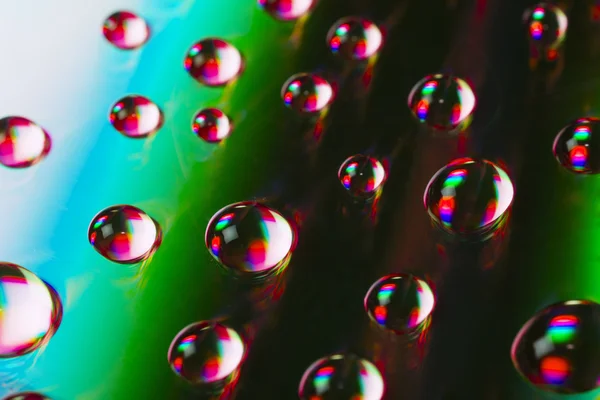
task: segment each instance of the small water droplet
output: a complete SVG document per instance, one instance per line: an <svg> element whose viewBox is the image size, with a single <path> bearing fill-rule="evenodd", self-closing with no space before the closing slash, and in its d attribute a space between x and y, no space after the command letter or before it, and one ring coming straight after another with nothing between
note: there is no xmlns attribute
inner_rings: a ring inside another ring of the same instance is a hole
<svg viewBox="0 0 600 400"><path fill-rule="evenodd" d="M243 59L241 53L231 44L221 39L213 38L208 38L195 43L190 49L184 61L184 66L191 76L199 82L207 86L222 86L227 84L234 80L241 72L243 68Z"/></svg>
<svg viewBox="0 0 600 400"><path fill-rule="evenodd" d="M220 142L229 136L232 130L232 125L228 116L220 110L215 108L207 108L198 112L194 117L192 125L192 130L202 139L210 143L216 143Z"/></svg>
<svg viewBox="0 0 600 400"><path fill-rule="evenodd" d="M571 123L562 129L555 138L553 149L554 154L559 163L569 171L580 174L595 174L600 173L600 119L594 118L582 118Z"/></svg>
<svg viewBox="0 0 600 400"><path fill-rule="evenodd" d="M51 140L49 135L44 129L33 122L25 118L16 116L11 116L0 119L0 164L6 167L13 168L25 168L36 164L45 158L51 148Z"/></svg>
<svg viewBox="0 0 600 400"><path fill-rule="evenodd" d="M331 356L322 358L314 362L304 373L299 386L299 396L301 400L351 399L372 400L381 400L384 393L384 381L378 369L369 361L351 354L336 354Z"/></svg>
<svg viewBox="0 0 600 400"><path fill-rule="evenodd" d="M116 205L103 210L94 217L88 229L88 240L95 250L107 259L114 262L125 264L133 264L150 257L159 246L162 238L161 229L157 222L140 209L129 205Z"/></svg>
<svg viewBox="0 0 600 400"><path fill-rule="evenodd" d="M262 204L255 202L240 202L228 206L217 212L211 219L207 227L205 238L206 245L211 255L223 266L228 270L237 274L250 274L258 276L264 276L278 272L285 267L289 260L294 243L294 233L288 221L278 212Z"/></svg>
<svg viewBox="0 0 600 400"><path fill-rule="evenodd" d="M363 155L354 155L345 160L342 164L338 172L338 177L342 185L353 197L361 199L369 199L376 195L380 190L385 179L385 171L381 163L375 158Z"/></svg>
<svg viewBox="0 0 600 400"><path fill-rule="evenodd" d="M145 138L153 134L159 130L163 123L163 113L157 105L147 98L139 95L128 95L117 101L112 107L109 115L109 119L114 128L123 135L130 138Z"/></svg>
<svg viewBox="0 0 600 400"><path fill-rule="evenodd" d="M51 400L50 398L46 396L39 393L31 392L23 392L19 393L16 393L8 396L3 399L4 400Z"/></svg>
<svg viewBox="0 0 600 400"><path fill-rule="evenodd" d="M310 73L299 73L289 78L284 84L282 88L281 95L287 107L296 111L306 113L315 113L323 110L329 105L333 98L333 89L329 82L318 75Z"/></svg>
<svg viewBox="0 0 600 400"><path fill-rule="evenodd" d="M289 21L297 19L306 14L313 6L315 2L314 0L258 0L258 5L274 18L281 21Z"/></svg>
<svg viewBox="0 0 600 400"><path fill-rule="evenodd" d="M453 130L457 128L467 120L471 115L475 107L476 101L474 93L468 83L461 79L450 75L437 74L425 77L414 86L409 95L408 102L409 107L417 120L436 130Z"/></svg>
<svg viewBox="0 0 600 400"><path fill-rule="evenodd" d="M511 355L514 365L520 374L531 383L541 389L557 393L583 393L600 388L600 326L600 305L591 301L568 301L551 305L537 313L521 328L512 345Z"/></svg>
<svg viewBox="0 0 600 400"><path fill-rule="evenodd" d="M435 305L434 293L426 282L409 274L391 274L376 281L369 289L364 300L364 306L369 317L380 326L397 334L409 334L420 331L427 323Z"/></svg>
<svg viewBox="0 0 600 400"><path fill-rule="evenodd" d="M499 227L504 220L508 210L512 203L514 195L514 187L506 172L499 166L487 160L478 160L470 158L461 158L453 161L438 171L430 180L425 191L424 198L425 206L434 224L449 233L468 236L484 234L492 231Z"/></svg>
<svg viewBox="0 0 600 400"><path fill-rule="evenodd" d="M237 371L243 360L245 353L245 346L239 334L233 329L218 323L204 321L200 321L186 327L178 333L171 343L168 353L168 362L175 373L187 381L194 384L219 384L231 378Z"/></svg>
<svg viewBox="0 0 600 400"><path fill-rule="evenodd" d="M545 3L539 3L525 11L523 18L528 28L529 37L531 42L542 49L557 49L565 38L568 26L568 19L564 12L556 5Z"/></svg>
<svg viewBox="0 0 600 400"><path fill-rule="evenodd" d="M105 21L103 27L103 33L106 39L112 44L118 48L125 50L137 49L148 41L150 34L150 30L145 20L132 12L126 11L121 11L111 14Z"/></svg>
<svg viewBox="0 0 600 400"><path fill-rule="evenodd" d="M0 305L0 358L10 358L25 355L38 349L48 342L57 330L62 320L62 305L58 295L54 289L32 272L16 264L0 262L0 297L2 301Z"/></svg>
<svg viewBox="0 0 600 400"><path fill-rule="evenodd" d="M331 50L335 54L339 54L348 59L353 60L364 60L373 56L381 47L383 38L381 32L375 23L365 18L357 17L346 17L337 21L330 29L327 35L327 41Z"/></svg>

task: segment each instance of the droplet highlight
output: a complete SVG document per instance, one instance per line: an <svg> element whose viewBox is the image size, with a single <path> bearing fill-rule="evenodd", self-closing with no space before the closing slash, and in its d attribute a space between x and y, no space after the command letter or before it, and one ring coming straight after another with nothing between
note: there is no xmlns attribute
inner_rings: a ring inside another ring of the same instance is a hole
<svg viewBox="0 0 600 400"><path fill-rule="evenodd" d="M399 335L418 333L426 327L435 306L435 297L429 285L424 281L410 274L392 274L383 277L376 281L369 289L364 299L364 307L370 319L383 328Z"/></svg>
<svg viewBox="0 0 600 400"><path fill-rule="evenodd" d="M501 225L507 215L514 198L514 187L508 175L502 168L490 161L467 158L461 158L450 163L438 171L429 182L425 191L424 198L425 206L434 224L448 233L467 236L485 234L493 231Z"/></svg>
<svg viewBox="0 0 600 400"><path fill-rule="evenodd" d="M23 392L19 393L16 393L8 396L3 399L4 400L51 400L50 398L46 396L39 393L31 392Z"/></svg>
<svg viewBox="0 0 600 400"><path fill-rule="evenodd" d="M258 0L258 5L270 15L274 18L281 21L290 21L295 20L307 14L314 5L315 0Z"/></svg>
<svg viewBox="0 0 600 400"><path fill-rule="evenodd" d="M198 112L194 117L192 124L192 129L195 134L206 142L213 143L218 143L220 142L229 136L232 130L232 123L228 116L221 110L214 108L207 108Z"/></svg>
<svg viewBox="0 0 600 400"><path fill-rule="evenodd" d="M231 328L215 322L201 321L190 325L181 330L173 340L168 351L168 361L173 371L184 380L194 384L219 384L231 379L241 365L245 352L245 346L239 334Z"/></svg>
<svg viewBox="0 0 600 400"><path fill-rule="evenodd" d="M336 354L331 356L322 358L314 362L304 373L300 383L298 392L300 400L352 399L371 400L381 400L384 393L384 381L378 369L370 361L351 354Z"/></svg>
<svg viewBox="0 0 600 400"><path fill-rule="evenodd" d="M105 21L103 27L103 33L107 41L119 49L130 50L138 48L147 42L150 36L150 30L145 20L134 13L127 11L119 11L110 15Z"/></svg>
<svg viewBox="0 0 600 400"><path fill-rule="evenodd" d="M303 113L316 113L324 110L330 104L333 99L333 89L329 82L320 76L312 73L300 73L289 78L284 84L282 88L281 95L286 106L291 109Z"/></svg>
<svg viewBox="0 0 600 400"><path fill-rule="evenodd" d="M414 86L409 94L408 105L414 117L420 122L435 130L452 131L467 123L474 110L476 103L476 99L473 91L467 82L457 77L450 75L437 74L425 77Z"/></svg>
<svg viewBox="0 0 600 400"><path fill-rule="evenodd" d="M294 242L294 232L289 222L278 212L265 205L255 202L241 202L227 206L216 213L211 219L206 229L205 242L209 252L228 271L238 274L249 276L264 276L279 272L286 266L291 254Z"/></svg>
<svg viewBox="0 0 600 400"><path fill-rule="evenodd" d="M382 34L379 28L369 19L358 17L346 17L337 21L330 29L327 35L327 42L332 52L350 60L365 60L375 55L381 47L383 40Z"/></svg>
<svg viewBox="0 0 600 400"><path fill-rule="evenodd" d="M49 134L41 127L27 118L16 116L10 116L0 119L0 164L6 167L15 169L31 167L44 159L50 151L51 147L51 139Z"/></svg>
<svg viewBox="0 0 600 400"><path fill-rule="evenodd" d="M163 123L163 115L161 109L153 102L147 98L139 95L130 95L122 98L115 103L111 108L109 116L109 121L116 130L125 136L131 138L145 138L157 132L161 127Z"/></svg>
<svg viewBox="0 0 600 400"><path fill-rule="evenodd" d="M569 171L578 174L595 174L600 173L600 119L594 118L581 118L569 124L560 131L556 137L553 146L554 156L561 165Z"/></svg>
<svg viewBox="0 0 600 400"><path fill-rule="evenodd" d="M553 304L534 315L520 330L513 343L511 353L513 364L521 375L532 384L545 391L563 394L572 394L589 392L600 387L600 334L600 305L594 302L577 300Z"/></svg>
<svg viewBox="0 0 600 400"><path fill-rule="evenodd" d="M62 318L62 304L56 291L49 285L32 272L18 265L0 261L0 358L11 358L26 355L40 348L48 342L59 328Z"/></svg>
<svg viewBox="0 0 600 400"><path fill-rule="evenodd" d="M385 171L381 163L375 158L364 155L354 155L345 160L342 164L338 172L338 177L344 189L353 197L359 199L368 199L377 195L380 191L383 185L386 176Z"/></svg>
<svg viewBox="0 0 600 400"><path fill-rule="evenodd" d="M528 29L528 33L531 43L543 50L556 49L561 45L565 38L568 26L568 18L559 6L547 3L540 3L526 10L523 17Z"/></svg>
<svg viewBox="0 0 600 400"><path fill-rule="evenodd" d="M233 81L242 72L243 66L243 59L241 53L231 44L221 39L213 38L209 38L200 41L194 44L189 50L184 61L184 67L192 77L200 83L207 86L216 87L225 85Z"/></svg>
<svg viewBox="0 0 600 400"><path fill-rule="evenodd" d="M162 237L160 225L143 211L133 206L127 205L116 205L103 210L94 217L88 229L88 239L93 248L105 258L116 263L129 264L137 263L151 256L156 250L160 244Z"/></svg>

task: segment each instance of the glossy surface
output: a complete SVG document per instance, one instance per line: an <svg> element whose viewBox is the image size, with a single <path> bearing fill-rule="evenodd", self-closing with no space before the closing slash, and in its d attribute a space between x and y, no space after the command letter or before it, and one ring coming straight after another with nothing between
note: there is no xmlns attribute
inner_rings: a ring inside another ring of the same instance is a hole
<svg viewBox="0 0 600 400"><path fill-rule="evenodd" d="M50 136L43 128L26 118L14 116L0 118L0 165L10 168L26 168L36 164L45 158L48 154L51 148L51 140Z"/></svg>
<svg viewBox="0 0 600 400"><path fill-rule="evenodd" d="M353 197L360 199L367 199L373 197L381 190L385 177L385 171L381 163L375 158L363 155L356 155L350 157L343 162L338 172L338 177L344 189Z"/></svg>
<svg viewBox="0 0 600 400"><path fill-rule="evenodd" d="M2 400L51 400L51 399L39 393L31 392L22 392L20 393L16 393L6 397Z"/></svg>
<svg viewBox="0 0 600 400"><path fill-rule="evenodd" d="M559 132L554 141L553 150L556 159L562 166L571 172L579 174L595 174L600 173L600 120L593 118L583 118L572 122L566 126Z"/></svg>
<svg viewBox="0 0 600 400"><path fill-rule="evenodd" d="M157 132L163 124L163 115L161 110L156 104L146 97L138 95L128 95L118 100L111 108L109 116L109 121L117 131L129 138L145 138Z"/></svg>
<svg viewBox="0 0 600 400"><path fill-rule="evenodd" d="M290 77L283 85L281 92L281 96L285 105L291 109L301 113L317 113L324 110L330 104L333 99L333 89L329 82L317 74L307 73L301 73Z"/></svg>
<svg viewBox="0 0 600 400"><path fill-rule="evenodd" d="M232 81L242 72L243 64L242 54L231 44L224 40L216 38L208 38L195 43L189 50L184 61L184 67L192 77L202 84L213 87L226 85Z"/></svg>
<svg viewBox="0 0 600 400"><path fill-rule="evenodd" d="M311 8L314 4L316 0L258 0L259 6L274 18L281 21L291 21L299 18L305 15Z"/></svg>
<svg viewBox="0 0 600 400"><path fill-rule="evenodd" d="M192 124L192 130L197 136L209 143L217 143L228 137L232 130L232 124L228 116L218 109L214 108L207 108L198 112L194 117Z"/></svg>
<svg viewBox="0 0 600 400"><path fill-rule="evenodd" d="M367 19L359 17L346 17L337 21L330 29L327 35L327 41L331 51L335 54L339 54L345 58L352 60L364 60L375 55L382 45L383 40L381 32L377 26L371 21Z"/></svg>
<svg viewBox="0 0 600 400"><path fill-rule="evenodd" d="M144 19L134 13L127 11L120 11L112 14L105 20L103 27L103 33L107 41L122 50L130 50L138 48L148 41L150 36L150 30Z"/></svg>
<svg viewBox="0 0 600 400"><path fill-rule="evenodd" d="M600 341L600 305L594 302L584 301L568 301L549 306L532 317L519 332L514 341L511 354L513 362L521 374L533 384L544 390L567 394L588 392L600 388Z"/></svg>

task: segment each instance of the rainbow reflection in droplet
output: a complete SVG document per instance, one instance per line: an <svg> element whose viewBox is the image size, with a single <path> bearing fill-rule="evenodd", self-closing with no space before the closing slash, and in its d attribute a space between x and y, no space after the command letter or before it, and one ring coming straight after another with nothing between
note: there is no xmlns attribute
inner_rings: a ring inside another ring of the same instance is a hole
<svg viewBox="0 0 600 400"><path fill-rule="evenodd" d="M129 138L144 138L153 134L161 128L163 121L163 115L161 110L157 105L147 98L139 95L130 95L122 98L115 103L111 108L109 116L109 121L117 131Z"/></svg>
<svg viewBox="0 0 600 400"><path fill-rule="evenodd" d="M221 39L215 38L209 38L197 42L189 49L184 61L184 67L193 78L199 82L207 86L222 86L231 82L242 72L243 66L243 59L241 54L235 46Z"/></svg>
<svg viewBox="0 0 600 400"><path fill-rule="evenodd" d="M600 305L594 302L574 300L553 304L534 315L521 329L513 342L511 354L514 365L520 374L532 384L546 391L564 394L584 393L600 388L600 314Z"/></svg>
<svg viewBox="0 0 600 400"><path fill-rule="evenodd" d="M540 46L546 49L556 49L565 39L568 26L568 18L558 5L547 3L540 3L527 9L523 17L528 29L528 33L531 40L536 46Z"/></svg>
<svg viewBox="0 0 600 400"><path fill-rule="evenodd" d="M425 191L424 198L425 206L433 222L447 232L461 235L482 234L492 231L503 221L513 201L514 195L514 187L508 175L502 168L490 161L468 158L456 159L438 171L430 180Z"/></svg>
<svg viewBox="0 0 600 400"><path fill-rule="evenodd" d="M198 112L194 117L192 124L192 130L197 136L209 143L218 143L220 142L229 136L232 130L232 125L228 116L220 110L215 108L207 108Z"/></svg>
<svg viewBox="0 0 600 400"><path fill-rule="evenodd" d="M267 206L256 202L241 202L227 206L216 213L211 219L206 229L205 242L209 252L227 270L237 274L248 275L266 275L280 271L288 263L294 243L294 233L290 224L281 214Z"/></svg>
<svg viewBox="0 0 600 400"><path fill-rule="evenodd" d="M32 166L36 164L45 158L51 149L51 140L49 135L43 128L26 118L15 116L10 116L0 119L0 165L10 168L24 168Z"/></svg>
<svg viewBox="0 0 600 400"><path fill-rule="evenodd" d="M51 400L50 398L42 394L34 392L22 392L18 393L15 393L3 398L3 400Z"/></svg>
<svg viewBox="0 0 600 400"><path fill-rule="evenodd" d="M93 218L88 230L88 240L95 250L107 259L114 262L126 264L136 263L151 256L160 244L162 236L158 223L140 209L129 205L117 205L104 209Z"/></svg>
<svg viewBox="0 0 600 400"><path fill-rule="evenodd" d="M315 0L258 0L258 5L274 18L281 21L289 21L297 19L308 13L314 4Z"/></svg>
<svg viewBox="0 0 600 400"><path fill-rule="evenodd" d="M103 27L103 33L108 42L121 49L126 50L136 49L148 41L150 34L150 30L145 20L139 16L129 11L121 11L111 14L105 21Z"/></svg>
<svg viewBox="0 0 600 400"><path fill-rule="evenodd" d="M330 29L327 35L327 42L331 50L335 54L339 54L348 59L355 60L365 60L375 55L382 45L383 38L380 30L373 22L365 18L357 17L346 17L337 21Z"/></svg>
<svg viewBox="0 0 600 400"><path fill-rule="evenodd" d="M49 285L32 272L16 264L0 262L0 358L10 358L25 355L38 349L49 341L60 325L62 318L62 304L56 291Z"/></svg>
<svg viewBox="0 0 600 400"><path fill-rule="evenodd" d="M553 147L554 156L563 167L572 172L579 174L595 174L600 173L600 119L594 118L581 118L569 124L560 131L555 139Z"/></svg>
<svg viewBox="0 0 600 400"><path fill-rule="evenodd" d="M375 158L363 155L354 155L345 160L342 164L338 172L338 177L342 185L348 192L352 196L356 198L363 199L371 198L379 192L385 179L385 171L381 163Z"/></svg>
<svg viewBox="0 0 600 400"><path fill-rule="evenodd" d="M364 307L369 317L380 326L397 334L410 334L418 331L425 326L435 306L435 297L429 285L424 281L414 276L407 274L392 274L377 280L369 289L364 299Z"/></svg>
<svg viewBox="0 0 600 400"><path fill-rule="evenodd" d="M233 329L218 323L203 321L189 325L179 332L173 340L168 351L168 362L175 373L187 381L196 384L211 384L220 383L231 378L237 371L244 357L245 351L245 346L239 334Z"/></svg>
<svg viewBox="0 0 600 400"><path fill-rule="evenodd" d="M437 74L425 77L414 86L411 91L408 98L408 105L417 120L436 130L453 130L461 126L473 113L476 103L475 95L469 84L460 78L450 75Z"/></svg>
<svg viewBox="0 0 600 400"><path fill-rule="evenodd" d="M378 369L369 361L351 354L336 354L316 360L304 373L299 386L298 393L300 400L358 399L363 400L381 400L384 393L384 381Z"/></svg>
<svg viewBox="0 0 600 400"><path fill-rule="evenodd" d="M329 82L317 74L307 73L300 73L289 78L284 84L281 91L281 95L285 105L289 108L302 113L315 113L324 110L330 103L333 99L333 89Z"/></svg>

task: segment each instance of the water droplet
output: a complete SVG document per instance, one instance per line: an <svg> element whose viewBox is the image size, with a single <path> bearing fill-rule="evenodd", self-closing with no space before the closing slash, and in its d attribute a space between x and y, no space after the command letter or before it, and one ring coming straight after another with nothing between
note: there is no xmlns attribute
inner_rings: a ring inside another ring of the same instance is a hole
<svg viewBox="0 0 600 400"><path fill-rule="evenodd" d="M381 190L385 177L385 171L382 165L377 159L363 155L354 155L345 160L338 171L338 177L344 188L355 198L366 199L373 197Z"/></svg>
<svg viewBox="0 0 600 400"><path fill-rule="evenodd" d="M383 397L384 389L384 381L378 369L369 361L350 354L337 354L322 358L313 363L304 373L299 386L299 396L301 400L351 399L372 400L379 400Z"/></svg>
<svg viewBox="0 0 600 400"><path fill-rule="evenodd" d="M378 280L371 286L366 295L364 301L365 310L371 319L380 326L397 334L409 334L420 331L427 323L435 305L434 293L426 282L414 276L407 274L391 274Z"/></svg>
<svg viewBox="0 0 600 400"><path fill-rule="evenodd" d="M600 387L600 324L600 305L590 301L568 301L551 305L534 315L522 328L517 335L512 346L511 355L514 365L521 375L538 388L555 393L581 393L590 391Z"/></svg>
<svg viewBox="0 0 600 400"><path fill-rule="evenodd" d="M151 256L160 244L162 236L158 223L140 209L129 205L118 205L104 209L93 218L88 230L88 238L90 243L96 251L109 260L117 263L128 264L136 263Z"/></svg>
<svg viewBox="0 0 600 400"><path fill-rule="evenodd" d="M457 128L469 118L474 110L476 101L475 96L469 84L459 78L449 75L436 74L425 77L414 86L409 95L408 101L409 107L416 119L434 129L441 130L453 130Z"/></svg>
<svg viewBox="0 0 600 400"><path fill-rule="evenodd" d="M51 140L49 134L42 128L33 122L25 118L16 116L11 116L0 119L0 164L10 168L24 168L29 167L41 161L49 152L51 148Z"/></svg>
<svg viewBox="0 0 600 400"><path fill-rule="evenodd" d="M313 0L258 0L259 6L272 16L275 19L283 21L289 21L297 19L307 13L313 6L315 1Z"/></svg>
<svg viewBox="0 0 600 400"><path fill-rule="evenodd" d="M106 39L112 44L118 48L126 50L136 49L146 43L150 35L150 30L145 20L132 12L124 11L120 11L112 14L105 21L103 27L103 33Z"/></svg>
<svg viewBox="0 0 600 400"><path fill-rule="evenodd" d="M190 48L184 62L185 68L194 79L203 84L209 86L220 86L228 84L240 74L243 68L243 59L241 53L233 45L223 40L214 38L210 38L199 41Z"/></svg>
<svg viewBox="0 0 600 400"><path fill-rule="evenodd" d="M456 159L438 171L429 182L425 191L424 202L428 212L433 222L447 232L462 235L483 234L494 230L501 225L513 200L514 194L513 184L505 171L497 165L487 160L478 160L470 158Z"/></svg>
<svg viewBox="0 0 600 400"><path fill-rule="evenodd" d="M256 277L269 275L278 272L288 264L294 242L294 233L288 221L278 212L262 204L254 202L239 202L223 208L214 215L208 224L205 237L206 245L212 256L223 266L228 270L237 274L251 274Z"/></svg>
<svg viewBox="0 0 600 400"><path fill-rule="evenodd" d="M358 17L346 17L337 21L330 29L327 35L327 41L332 52L336 54L339 54L348 59L355 60L364 60L373 56L381 47L383 38L380 30L373 22L367 19Z"/></svg>
<svg viewBox="0 0 600 400"><path fill-rule="evenodd" d="M62 320L62 305L58 295L54 289L32 272L22 267L12 263L0 262L0 322L0 358L10 358L25 355L38 349L48 342L57 330Z"/></svg>
<svg viewBox="0 0 600 400"><path fill-rule="evenodd" d="M524 20L527 25L530 39L532 43L544 49L556 49L564 41L568 25L568 19L562 10L556 5L544 3L540 3L535 6L527 9L524 15Z"/></svg>
<svg viewBox="0 0 600 400"><path fill-rule="evenodd" d="M229 327L213 322L201 321L190 325L179 332L172 342L168 351L168 361L175 373L190 383L199 384L217 384L226 381L236 373L244 357L245 351L245 345L237 332Z"/></svg>
<svg viewBox="0 0 600 400"><path fill-rule="evenodd" d="M309 113L319 112L329 105L333 98L333 89L329 82L316 74L308 73L301 73L293 76L286 81L282 88L281 95L286 106L292 109L300 112Z"/></svg>
<svg viewBox="0 0 600 400"><path fill-rule="evenodd" d="M139 95L130 95L122 98L113 105L109 117L110 122L117 131L130 138L144 138L153 134L161 128L163 121L163 113L157 105L147 98Z"/></svg>
<svg viewBox="0 0 600 400"><path fill-rule="evenodd" d="M553 149L554 154L559 163L569 171L580 174L595 174L600 173L600 119L594 118L582 118L571 123L562 129L555 138Z"/></svg>
<svg viewBox="0 0 600 400"><path fill-rule="evenodd" d="M220 110L215 108L207 108L198 112L194 117L192 125L192 130L201 138L210 143L217 143L228 137L232 130L232 125L230 120L227 115Z"/></svg>
<svg viewBox="0 0 600 400"><path fill-rule="evenodd" d="M33 392L22 392L20 393L16 393L8 396L3 399L4 400L51 400L50 398L41 394Z"/></svg>

